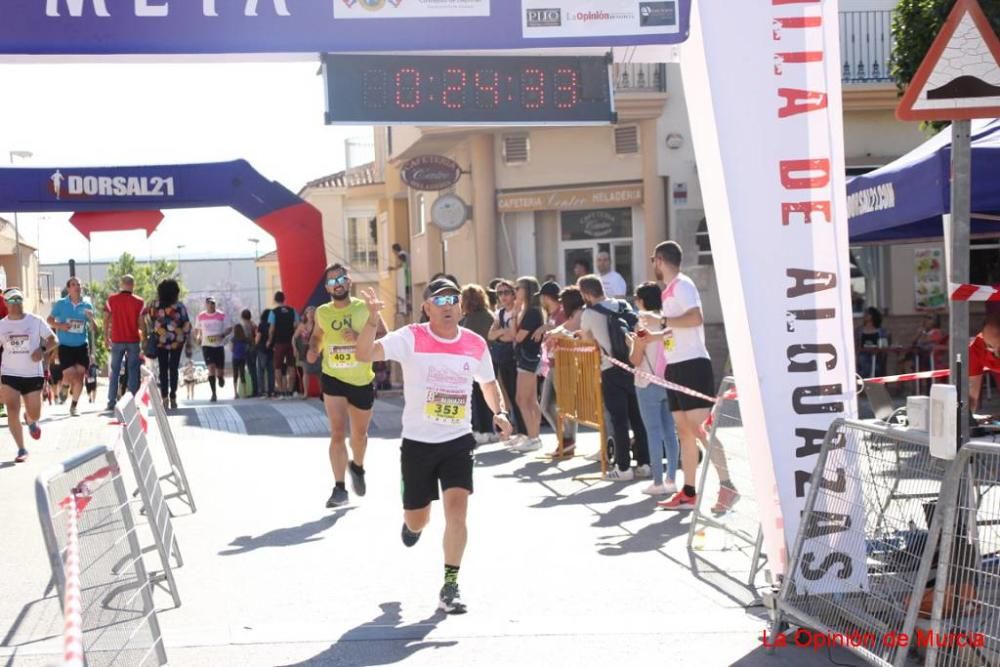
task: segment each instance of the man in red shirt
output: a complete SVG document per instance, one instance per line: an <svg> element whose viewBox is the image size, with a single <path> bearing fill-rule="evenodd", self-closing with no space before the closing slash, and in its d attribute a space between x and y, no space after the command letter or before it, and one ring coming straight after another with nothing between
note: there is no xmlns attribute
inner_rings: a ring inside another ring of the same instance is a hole
<svg viewBox="0 0 1000 667"><path fill-rule="evenodd" d="M1000 380L1000 314L995 314L988 317L981 333L971 340L969 347L968 357L969 392L970 402L973 413L979 408L982 383L984 373L988 371L992 373L995 384Z"/></svg>
<svg viewBox="0 0 1000 667"><path fill-rule="evenodd" d="M126 365L128 390L134 394L139 390L140 348L142 324L144 312L144 301L133 294L134 278L130 275L123 275L120 280L120 292L108 298L105 307L104 333L107 345L111 352L111 361L107 410L113 410L118 397L119 383L123 359Z"/></svg>

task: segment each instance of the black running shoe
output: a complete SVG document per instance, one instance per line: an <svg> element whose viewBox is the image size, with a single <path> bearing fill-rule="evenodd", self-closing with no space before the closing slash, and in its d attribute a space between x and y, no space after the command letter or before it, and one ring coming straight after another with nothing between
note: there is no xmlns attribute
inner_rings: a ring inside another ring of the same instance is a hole
<svg viewBox="0 0 1000 667"><path fill-rule="evenodd" d="M224 376L219 376L218 379L218 386L221 387L225 387L225 380Z"/></svg>
<svg viewBox="0 0 1000 667"><path fill-rule="evenodd" d="M344 489L339 487L334 487L332 494L326 503L326 508L333 508L342 506L347 504L349 500L348 492Z"/></svg>
<svg viewBox="0 0 1000 667"><path fill-rule="evenodd" d="M413 547L419 540L421 535L420 531L415 533L409 530L404 521L401 534L403 544L408 547Z"/></svg>
<svg viewBox="0 0 1000 667"><path fill-rule="evenodd" d="M364 497L366 493L365 473L363 469L358 467L352 460L349 464L348 469L351 478L352 488L355 494L360 497Z"/></svg>
<svg viewBox="0 0 1000 667"><path fill-rule="evenodd" d="M440 595L439 609L448 614L463 614L467 612L467 608L461 599L458 584L446 583L441 590Z"/></svg>

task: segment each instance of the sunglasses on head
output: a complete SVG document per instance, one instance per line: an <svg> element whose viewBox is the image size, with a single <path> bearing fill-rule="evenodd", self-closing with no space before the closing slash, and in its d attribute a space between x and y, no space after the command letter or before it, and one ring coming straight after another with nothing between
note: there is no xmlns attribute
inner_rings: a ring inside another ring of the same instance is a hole
<svg viewBox="0 0 1000 667"><path fill-rule="evenodd" d="M459 303L460 299L460 295L444 295L442 296L434 296L431 300L434 305L439 306L455 305Z"/></svg>
<svg viewBox="0 0 1000 667"><path fill-rule="evenodd" d="M334 287L345 284L349 280L349 276L346 274L336 278L331 278L327 280L327 286Z"/></svg>

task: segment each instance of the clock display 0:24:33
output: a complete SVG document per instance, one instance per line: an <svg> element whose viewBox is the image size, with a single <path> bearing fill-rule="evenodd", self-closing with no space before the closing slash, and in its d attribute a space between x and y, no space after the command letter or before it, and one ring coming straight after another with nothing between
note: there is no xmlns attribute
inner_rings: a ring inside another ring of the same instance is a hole
<svg viewBox="0 0 1000 667"><path fill-rule="evenodd" d="M551 108L571 111L582 101L582 83L580 69L565 65L552 68L526 65L510 71L504 71L491 67L465 67L453 66L430 72L411 65L391 69L381 68L365 69L363 76L363 104L366 109L376 111L394 107L398 109L417 109L426 105L457 111L469 108L481 111L492 111L514 106L527 111Z"/></svg>

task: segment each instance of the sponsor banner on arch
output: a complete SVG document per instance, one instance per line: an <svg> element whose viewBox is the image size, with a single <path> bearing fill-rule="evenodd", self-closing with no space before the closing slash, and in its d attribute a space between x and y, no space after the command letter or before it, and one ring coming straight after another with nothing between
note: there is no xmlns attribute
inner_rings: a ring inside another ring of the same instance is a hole
<svg viewBox="0 0 1000 667"><path fill-rule="evenodd" d="M490 16L490 0L334 0L334 18L362 19L393 18L449 18L467 16Z"/></svg>
<svg viewBox="0 0 1000 667"><path fill-rule="evenodd" d="M692 37L682 51L681 62L718 283L747 440L751 445L754 482L770 566L783 573L796 538L814 470L826 432L834 418L856 416L853 339L837 0L702 0L694 9ZM800 569L793 574L800 589L814 593L868 589L865 543L844 539L850 526L864 525L862 490L846 447L831 450L819 503L809 524L802 526L804 541Z"/></svg>
<svg viewBox="0 0 1000 667"><path fill-rule="evenodd" d="M524 0L523 19L524 38L583 37L594 34L617 35L678 35L681 30L681 0Z"/></svg>
<svg viewBox="0 0 1000 667"><path fill-rule="evenodd" d="M680 43L687 37L690 0L549 0L541 4L532 0L11 0L0 2L0 55L287 54L510 50L544 47L607 47ZM564 23L528 28L528 11L550 7L567 19Z"/></svg>

